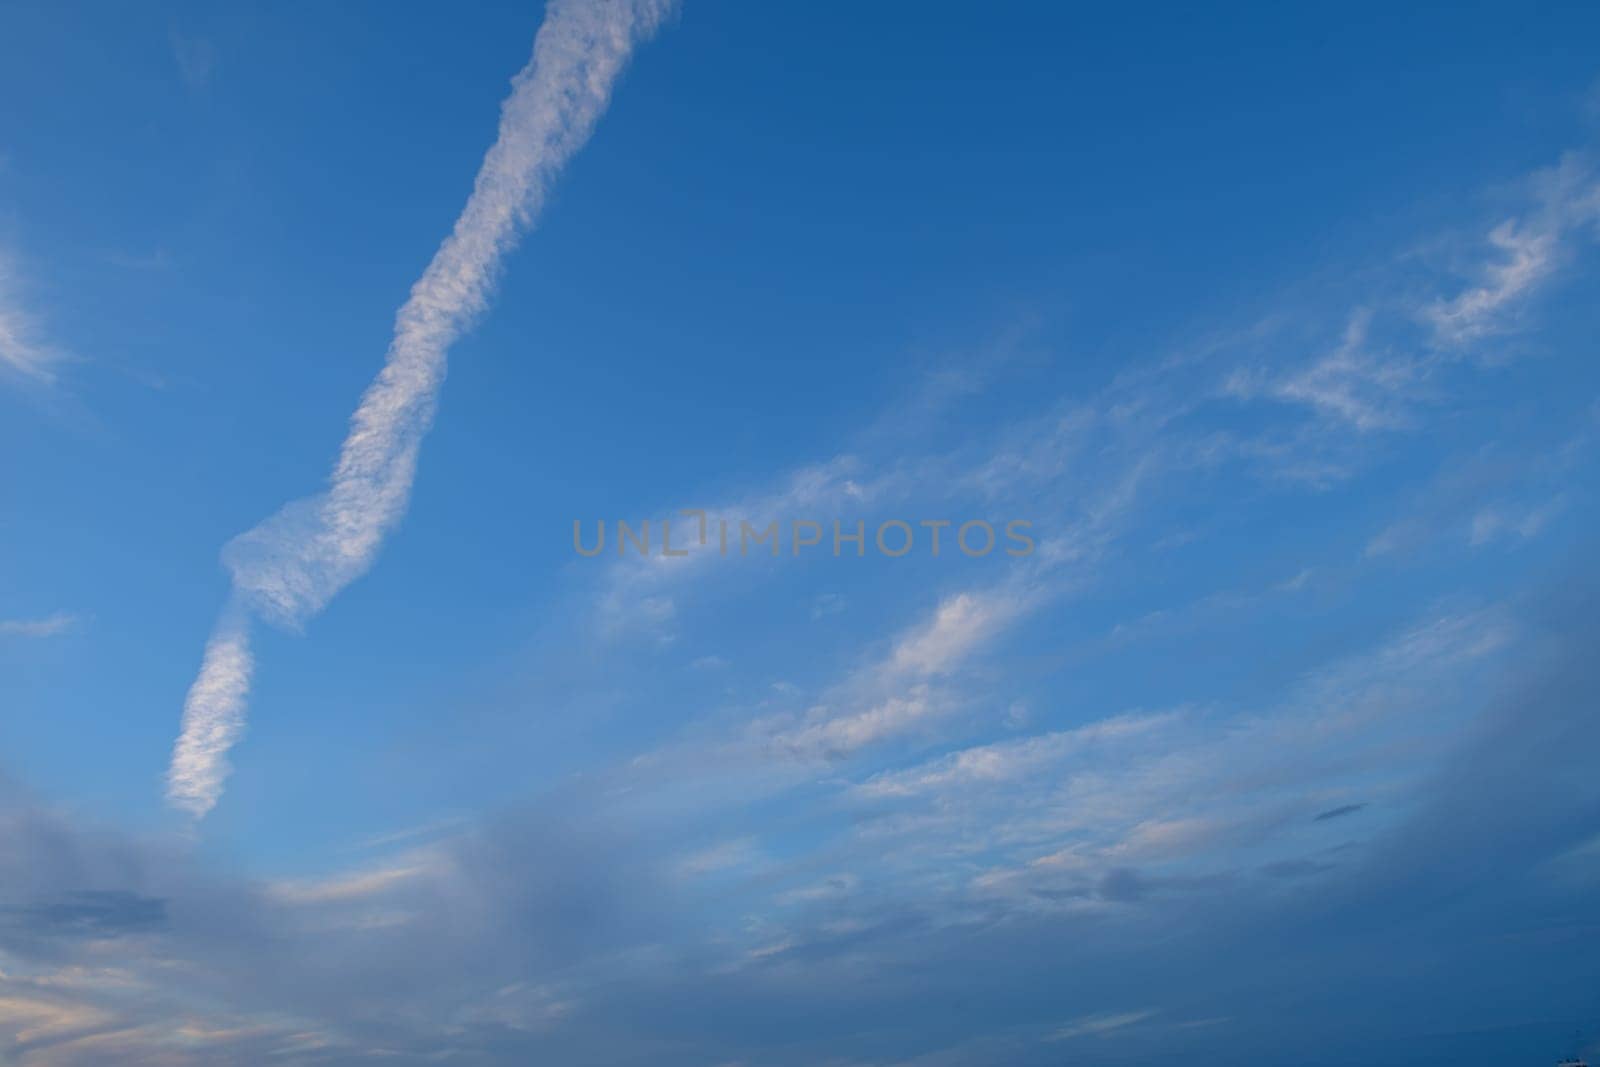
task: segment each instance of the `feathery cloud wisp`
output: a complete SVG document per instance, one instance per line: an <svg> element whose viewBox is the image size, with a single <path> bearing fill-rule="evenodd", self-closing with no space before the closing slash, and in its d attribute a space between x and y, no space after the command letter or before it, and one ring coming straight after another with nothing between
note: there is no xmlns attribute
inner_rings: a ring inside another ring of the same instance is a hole
<svg viewBox="0 0 1600 1067"><path fill-rule="evenodd" d="M1504 220L1489 233L1488 241L1499 257L1485 268L1483 281L1426 309L1425 318L1431 322L1439 344L1459 347L1503 329L1507 317L1554 273L1560 264L1569 233L1600 227L1600 181L1596 181L1591 165L1570 154L1560 164L1534 176L1540 208L1525 218Z"/></svg>
<svg viewBox="0 0 1600 1067"><path fill-rule="evenodd" d="M0 636L11 636L41 638L61 635L73 629L80 621L77 616L64 612L58 612L50 616L38 619L24 619L0 620Z"/></svg>
<svg viewBox="0 0 1600 1067"><path fill-rule="evenodd" d="M1103 1014L1084 1017L1074 1021L1058 1029L1045 1040L1059 1041L1088 1036L1104 1036L1145 1021L1157 1014L1154 1008L1115 1014Z"/></svg>
<svg viewBox="0 0 1600 1067"><path fill-rule="evenodd" d="M500 263L543 206L551 183L592 132L634 44L652 32L670 7L669 0L553 0L536 38L532 60L513 80L513 90L503 106L498 136L484 160L465 208L399 312L384 366L359 402L326 492L295 502L228 544L222 554L233 581L237 617L220 623L188 700L168 779L169 800L198 817L214 806L226 773L226 753L242 727L249 667L247 619L252 616L296 628L370 568L385 536L398 523L408 503L422 438L431 424L450 346L487 307Z"/></svg>
<svg viewBox="0 0 1600 1067"><path fill-rule="evenodd" d="M61 352L44 340L35 317L23 307L17 295L16 270L11 258L0 250L0 369L37 385L51 385L56 381L55 366L64 358Z"/></svg>

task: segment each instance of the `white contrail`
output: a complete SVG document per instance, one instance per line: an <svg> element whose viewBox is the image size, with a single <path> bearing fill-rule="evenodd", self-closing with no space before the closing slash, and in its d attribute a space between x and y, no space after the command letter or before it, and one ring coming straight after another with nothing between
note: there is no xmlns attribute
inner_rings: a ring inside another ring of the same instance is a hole
<svg viewBox="0 0 1600 1067"><path fill-rule="evenodd" d="M529 64L513 79L513 90L503 106L497 139L486 155L465 208L399 312L384 366L360 400L325 493L295 502L228 544L222 554L234 585L234 599L212 635L199 676L190 691L168 776L168 800L199 818L215 804L228 770L225 754L242 730L251 662L248 646L248 622L253 615L296 628L371 566L383 539L402 516L410 495L419 447L433 416L451 344L487 306L499 265L539 212L552 181L590 135L634 46L653 31L670 8L672 0L550 0Z"/></svg>
<svg viewBox="0 0 1600 1067"><path fill-rule="evenodd" d="M235 603L227 608L208 642L199 674L189 690L184 706L182 731L174 749L168 775L168 797L171 802L200 817L215 803L229 768L225 755L242 731L253 660L249 650L248 613Z"/></svg>

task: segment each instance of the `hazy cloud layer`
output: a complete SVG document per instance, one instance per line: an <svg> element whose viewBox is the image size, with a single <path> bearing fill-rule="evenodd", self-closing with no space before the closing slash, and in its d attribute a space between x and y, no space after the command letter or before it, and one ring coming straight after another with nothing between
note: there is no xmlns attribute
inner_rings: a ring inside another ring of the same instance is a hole
<svg viewBox="0 0 1600 1067"><path fill-rule="evenodd" d="M0 834L0 1008L12 1055L37 1064L92 1064L114 1048L120 1062L166 1064L270 1057L287 1063L426 1062L442 1057L485 1063L532 1058L572 1063L839 1062L1054 1063L1067 1041L1098 1062L1167 1058L1216 1065L1296 1039L1369 1056L1464 1005L1497 1003L1496 969L1543 974L1552 997L1538 1012L1564 1010L1558 989L1582 990L1596 976L1581 947L1593 865L1562 871L1593 836L1600 789L1579 756L1600 741L1600 681L1586 652L1595 639L1592 574L1516 609L1526 637L1482 701L1462 697L1463 740L1443 747L1435 769L1401 793L1403 814L1349 836L1304 804L1298 829L1276 830L1299 863L1291 876L1226 865L1226 851L1187 852L1186 835L1143 826L1122 850L1037 869L1036 893L996 895L983 878L939 881L898 876L893 894L877 883L924 833L903 829L901 849L831 853L860 873L767 863L751 840L688 860L671 851L648 814L586 791L552 796L525 812L468 826L315 882L253 884L212 876L169 846L85 827L9 787ZM1047 738L1045 754L938 762L911 778L930 789L1011 787L1086 744L1136 740L1165 723L1113 719L1104 738ZM774 897L761 923L726 923L716 914L730 877L757 877ZM1428 977L1406 994L1409 1017L1393 1013L1366 960ZM1307 753L1272 749L1312 794L1324 775ZM1229 741L1215 784L1256 773ZM1331 1026L1333 1004L1366 1020L1358 1035ZM1404 652L1443 670L1451 653L1441 645ZM999 834L1026 812L999 813L974 809ZM1166 809L1171 826L1205 821L1193 805ZM1335 664L1323 677L1345 685L1367 669ZM1379 673L1395 664L1392 646L1373 653ZM1492 1025L1515 1025L1518 1015L1497 1007ZM1193 975L1215 971L1227 980L1195 983ZM930 1018L929 1002L953 1006Z"/></svg>

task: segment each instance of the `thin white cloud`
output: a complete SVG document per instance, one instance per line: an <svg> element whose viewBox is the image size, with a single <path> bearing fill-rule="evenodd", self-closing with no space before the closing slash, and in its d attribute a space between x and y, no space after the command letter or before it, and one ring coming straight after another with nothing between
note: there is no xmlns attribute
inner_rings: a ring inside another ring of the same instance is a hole
<svg viewBox="0 0 1600 1067"><path fill-rule="evenodd" d="M1369 306L1357 306L1347 315L1341 341L1324 355L1286 367L1264 363L1233 370L1222 385L1223 394L1241 400L1265 399L1309 408L1324 421L1365 432L1411 428L1418 421L1413 409L1441 370L1481 353L1484 340L1508 331L1531 299L1555 279L1579 236L1600 229L1600 185L1591 166L1575 155L1528 178L1529 201L1525 211L1497 223L1487 234L1488 253L1469 270L1472 280L1449 295L1425 302L1386 300L1376 292ZM1428 334L1420 343L1397 324L1402 321L1409 326L1420 320Z"/></svg>
<svg viewBox="0 0 1600 1067"><path fill-rule="evenodd" d="M1149 1019L1157 1014L1155 1008L1114 1014L1102 1014L1082 1017L1054 1031L1046 1040L1059 1041L1088 1036L1105 1036Z"/></svg>
<svg viewBox="0 0 1600 1067"><path fill-rule="evenodd" d="M1462 462L1449 465L1409 501L1406 510L1369 539L1363 554L1370 559L1410 554L1435 543L1462 540L1475 549L1492 544L1527 542L1538 537L1570 507L1582 466L1591 462L1595 445L1591 416L1585 416L1583 423L1556 448L1539 451L1486 450Z"/></svg>
<svg viewBox="0 0 1600 1067"><path fill-rule="evenodd" d="M812 904L823 901L837 900L853 894L860 887L860 877L847 871L827 877L821 881L794 888L779 894L774 901L781 906L791 906Z"/></svg>
<svg viewBox="0 0 1600 1067"><path fill-rule="evenodd" d="M665 0L557 0L549 5L529 64L513 79L513 91L504 104L497 139L487 153L466 206L396 317L395 333L383 367L360 401L325 493L295 502L231 542L224 551L240 612L294 628L321 610L337 593L371 567L385 537L401 519L409 500L420 446L433 417L450 346L487 307L501 262L537 215L557 174L588 139L636 42L652 32L671 5ZM198 817L214 806L225 775L225 754L242 727L249 661L245 626L232 622L216 636L189 699L169 778L169 799Z"/></svg>
<svg viewBox="0 0 1600 1067"><path fill-rule="evenodd" d="M1002 588L980 592L966 592L943 598L927 619L913 626L896 639L886 655L862 668L830 693L828 703L811 708L798 722L758 721L754 729L767 751L800 758L838 758L915 730L948 710L954 702L934 682L957 671L973 654L1022 615L1031 605Z"/></svg>
<svg viewBox="0 0 1600 1067"><path fill-rule="evenodd" d="M1425 371L1414 360L1378 355L1368 350L1368 337L1372 315L1364 307L1350 315L1342 341L1333 352L1290 376L1273 389L1279 399L1307 404L1323 415L1345 421L1361 431L1404 427L1408 420L1398 401Z"/></svg>
<svg viewBox="0 0 1600 1067"><path fill-rule="evenodd" d="M917 684L904 693L887 696L871 706L842 715L832 715L825 709L820 709L797 727L779 733L771 742L774 750L802 757L842 757L885 739L905 733L939 713L941 705L929 686Z"/></svg>
<svg viewBox="0 0 1600 1067"><path fill-rule="evenodd" d="M848 608L848 599L842 594L834 592L826 592L814 597L810 615L813 620L818 620L845 612Z"/></svg>
<svg viewBox="0 0 1600 1067"><path fill-rule="evenodd" d="M880 742L912 733L963 704L951 690L950 681L987 648L1045 604L1060 600L1076 586L1073 569L1091 561L1110 543L1132 507L1154 461L1140 457L1096 493L1087 493L1086 513L1061 534L1041 539L1035 555L991 586L944 596L924 619L901 631L883 656L861 668L829 692L827 702L811 709L798 723L776 724L770 719L756 722L755 733L766 738L764 748L786 756L839 758Z"/></svg>
<svg viewBox="0 0 1600 1067"><path fill-rule="evenodd" d="M1168 359L1146 372L1125 374L1091 398L1058 403L1043 417L1009 423L997 438L948 455L850 464L874 472L861 495L902 505L970 493L1033 518L1040 533L1037 552L995 584L944 597L925 617L905 629L879 657L819 690L807 709L759 717L719 753L732 767L770 760L837 760L885 742L931 732L940 722L979 705L959 687L970 664L1043 606L1056 604L1093 579L1092 564L1122 545L1135 512L1175 474L1204 476L1233 461L1266 468L1267 475L1324 484L1350 476L1362 455L1344 444L1377 435L1363 432L1418 424L1419 402L1448 394L1432 377L1447 362L1466 358L1417 343L1415 301L1402 306L1375 291L1342 316L1343 331L1307 360L1276 329L1256 328L1205 346L1192 356ZM1233 363L1241 350L1259 354L1257 372L1236 378L1236 399L1269 398L1314 416L1242 432L1212 423L1217 363ZM1582 167L1566 163L1529 181L1536 194L1527 218L1553 212L1566 234L1593 216L1594 186ZM610 604L627 575L633 596L688 572L699 552L683 560L631 559L617 565L601 600ZM789 502L804 489L812 501L835 499L842 488L862 486L836 462L756 500ZM782 787L785 776L762 778L761 789ZM1285 592L1304 586L1304 574L1285 585ZM1183 760L1176 758L1162 769L1173 772Z"/></svg>
<svg viewBox="0 0 1600 1067"><path fill-rule="evenodd" d="M1101 407L1074 405L1021 427L1009 426L999 449L1003 462L985 459L977 466L931 463L918 471L897 470L864 487L829 468L811 468L811 475L759 500L791 500L804 491L814 499L845 490L852 499L871 499L881 491L928 491L933 484L969 486L996 500L1027 501L1037 528L1054 531L1038 538L1036 552L1001 572L998 582L942 596L924 616L901 631L883 653L823 690L820 701L801 713L759 717L729 749L789 760L837 760L884 742L916 734L967 705L953 684L977 657L1042 606L1061 600L1085 580L1084 570L1119 538L1149 484L1167 469L1167 450L1155 436L1163 418L1128 411L1108 396ZM696 557L675 560L629 559L631 574L675 575ZM1081 446L1085 436L1097 440L1095 462L1080 469L1046 454ZM1043 486L1058 490L1047 499L1068 502L1062 515L1054 502L1036 510Z"/></svg>
<svg viewBox="0 0 1600 1067"><path fill-rule="evenodd" d="M1096 745L1145 734L1175 721L1177 713L1120 715L1077 728L1028 738L971 747L906 770L880 773L855 788L864 797L904 797L972 785L992 785L1012 781L1053 765L1067 756Z"/></svg>
<svg viewBox="0 0 1600 1067"><path fill-rule="evenodd" d="M866 482L859 459L847 454L790 471L775 487L686 512L656 516L647 522L653 548L647 556L623 552L614 528L607 523L610 534L602 554L612 557L596 600L596 615L602 634L615 637L643 628L662 636L674 612L660 607L674 605L673 591L701 577L714 562L746 558L758 566L769 549L741 547L741 521L759 532L775 521L783 531L796 519L822 519L869 505L888 490L891 479L881 474ZM658 551L666 529L670 528L673 548L687 554L667 556ZM586 539L595 537L593 523L587 523Z"/></svg>
<svg viewBox="0 0 1600 1067"><path fill-rule="evenodd" d="M757 841L752 837L742 837L723 841L685 856L674 867L679 877L693 879L751 865L761 858Z"/></svg>
<svg viewBox="0 0 1600 1067"><path fill-rule="evenodd" d="M45 338L38 318L24 306L14 258L0 249L0 370L24 381L43 386L53 385L57 379L57 367L65 358L64 353Z"/></svg>
<svg viewBox="0 0 1600 1067"><path fill-rule="evenodd" d="M927 623L898 642L891 656L889 668L898 673L929 676L945 673L957 666L975 649L1014 618L1020 607L1017 602L1004 597L962 593L940 603L933 616Z"/></svg>
<svg viewBox="0 0 1600 1067"><path fill-rule="evenodd" d="M861 801L894 803L903 811L899 821L864 822L859 832L869 846L918 850L917 862L939 864L977 852L999 851L1008 858L972 882L980 892L1028 896L1036 888L1093 888L1108 874L1131 864L1165 866L1169 875L1204 875L1211 859L1235 849L1284 850L1291 856L1315 813L1350 797L1404 793L1431 769L1437 738L1450 736L1473 711L1463 698L1481 683L1482 672L1511 648L1515 633L1503 612L1494 609L1428 618L1367 650L1304 677L1284 699L1263 712L1188 711L1146 720L1124 718L1120 730L1087 743L1069 732L968 750L903 771L887 772L851 787ZM901 829L909 819L918 819L918 835ZM1103 906L1075 896L1068 906Z"/></svg>
<svg viewBox="0 0 1600 1067"><path fill-rule="evenodd" d="M64 634L75 628L81 621L78 616L62 611L39 619L24 619L0 620L0 636L9 636L35 638L46 638Z"/></svg>
<svg viewBox="0 0 1600 1067"><path fill-rule="evenodd" d="M1473 516L1469 527L1468 538L1472 547L1480 547L1500 540L1527 541L1537 537L1562 513L1567 503L1566 497L1558 497L1540 505L1520 510L1492 507L1482 509Z"/></svg>
<svg viewBox="0 0 1600 1067"><path fill-rule="evenodd" d="M1451 300L1439 302L1430 308L1428 316L1442 340L1457 344L1474 340L1496 329L1508 310L1551 273L1557 248L1557 234L1548 230L1532 228L1507 219L1489 233L1488 242L1502 257L1486 266L1484 283L1469 288Z"/></svg>
<svg viewBox="0 0 1600 1067"><path fill-rule="evenodd" d="M437 873L441 866L437 856L426 850L417 850L398 862L387 866L312 881L282 881L269 884L267 893L275 899L292 904L324 904L365 900L388 892L425 876Z"/></svg>
<svg viewBox="0 0 1600 1067"><path fill-rule="evenodd" d="M1487 238L1496 255L1483 269L1483 279L1452 298L1431 304L1424 315L1434 328L1437 342L1448 347L1465 345L1504 329L1518 307L1554 274L1561 261L1566 240L1570 233L1600 224L1600 186L1589 167L1572 155L1555 167L1535 175L1534 184L1540 205L1525 218L1506 219L1491 230Z"/></svg>
<svg viewBox="0 0 1600 1067"><path fill-rule="evenodd" d="M202 92L211 86L218 63L218 50L212 42L204 37L187 35L173 27L169 35L173 57L181 78L187 88L193 92Z"/></svg>
<svg viewBox="0 0 1600 1067"><path fill-rule="evenodd" d="M1373 309L1359 306L1347 316L1342 337L1332 350L1297 367L1282 372L1261 367L1235 370L1223 385L1224 394L1240 400L1266 399L1307 407L1325 422L1341 424L1363 433L1404 428L1413 422L1406 405L1430 369L1430 359L1374 349L1371 339L1374 317Z"/></svg>

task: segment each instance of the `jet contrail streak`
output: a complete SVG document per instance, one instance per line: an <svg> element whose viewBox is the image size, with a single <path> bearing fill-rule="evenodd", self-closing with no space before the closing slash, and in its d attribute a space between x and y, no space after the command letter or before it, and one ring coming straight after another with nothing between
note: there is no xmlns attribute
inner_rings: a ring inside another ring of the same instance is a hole
<svg viewBox="0 0 1600 1067"><path fill-rule="evenodd" d="M200 818L215 805L228 772L227 753L242 731L252 663L248 638L252 616L295 629L318 612L343 588L370 568L385 537L401 518L409 501L420 444L432 420L451 345L487 307L500 264L538 214L555 177L590 135L634 46L652 32L671 7L671 0L552 0L537 35L531 61L513 80L513 91L503 105L498 137L485 156L466 206L399 312L384 365L358 405L325 492L296 502L230 542L222 552L235 592L208 644L199 675L190 689L166 784L170 803Z"/></svg>

